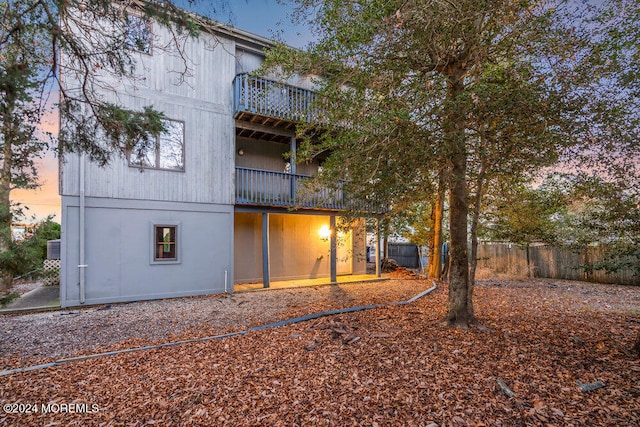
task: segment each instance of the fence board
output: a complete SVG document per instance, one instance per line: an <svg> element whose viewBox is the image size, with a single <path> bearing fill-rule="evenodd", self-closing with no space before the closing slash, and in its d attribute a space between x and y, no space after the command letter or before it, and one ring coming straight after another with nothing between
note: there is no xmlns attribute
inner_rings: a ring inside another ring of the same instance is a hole
<svg viewBox="0 0 640 427"><path fill-rule="evenodd" d="M577 252L569 248L538 245L528 247L528 261L527 258L527 249L513 244L489 242L480 244L478 248L478 268L494 273L516 277L530 277L588 281L602 283L640 285L640 277L634 275L633 271L627 270L609 274L602 270L594 271L585 271L584 265L592 265L603 257L606 250L605 246L590 247L585 250Z"/></svg>
<svg viewBox="0 0 640 427"><path fill-rule="evenodd" d="M420 264L419 263L418 250L416 244L402 243L388 243L388 254L389 258L393 259L401 266L414 269L419 268Z"/></svg>

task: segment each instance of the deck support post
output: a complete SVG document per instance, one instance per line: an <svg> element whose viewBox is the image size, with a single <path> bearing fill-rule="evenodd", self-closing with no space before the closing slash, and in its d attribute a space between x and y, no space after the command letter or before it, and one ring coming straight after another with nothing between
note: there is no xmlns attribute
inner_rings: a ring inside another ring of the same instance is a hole
<svg viewBox="0 0 640 427"><path fill-rule="evenodd" d="M297 145L295 136L290 137L290 149L291 155L289 160L290 164L290 175L291 173L290 182L290 199L292 204L296 205L296 177L295 179L297 159L296 155Z"/></svg>
<svg viewBox="0 0 640 427"><path fill-rule="evenodd" d="M337 282L337 242L336 223L336 219L335 215L331 215L330 218L330 279L332 283Z"/></svg>
<svg viewBox="0 0 640 427"><path fill-rule="evenodd" d="M376 238L375 247L376 253L375 257L376 269L376 275L379 279L381 276L381 269L380 246L380 220L377 216L376 219Z"/></svg>
<svg viewBox="0 0 640 427"><path fill-rule="evenodd" d="M269 288L270 284L269 257L270 259L269 234L269 214L266 212L262 212L262 252L263 274L263 288Z"/></svg>

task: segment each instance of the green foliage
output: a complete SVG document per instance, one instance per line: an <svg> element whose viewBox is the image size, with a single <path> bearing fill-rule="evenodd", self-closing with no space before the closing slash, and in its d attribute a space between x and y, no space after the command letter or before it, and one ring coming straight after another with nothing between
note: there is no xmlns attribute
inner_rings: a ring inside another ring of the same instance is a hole
<svg viewBox="0 0 640 427"><path fill-rule="evenodd" d="M567 197L556 189L542 186L536 189L531 189L523 183L499 182L493 191L501 196L489 199L492 203L487 208L481 235L485 239L489 240L508 241L523 245L539 242L553 244L560 243L560 225L557 219L566 209L568 204Z"/></svg>
<svg viewBox="0 0 640 427"><path fill-rule="evenodd" d="M8 292L1 295L0 296L0 306L3 307L7 305L21 296L18 292Z"/></svg>
<svg viewBox="0 0 640 427"><path fill-rule="evenodd" d="M0 254L0 269L9 272L14 277L19 276L23 276L29 273L34 272L42 268L43 262L46 258L47 254L47 240L60 239L60 225L48 219L35 226L34 233L23 241L12 241L9 250Z"/></svg>
<svg viewBox="0 0 640 427"><path fill-rule="evenodd" d="M266 66L279 67L286 73L296 72L317 74L324 113L322 125L301 126L300 137L306 137L304 157L331 152L322 169L328 183L347 177L350 183L344 188L360 198L372 197L391 207L391 215L411 223L415 218L429 228L416 206L426 206L438 176L461 179L449 171L453 163L465 164L470 200L491 211L481 222L486 237L512 239L517 242L594 241L593 236L617 236L611 241L634 242L631 238L620 239L639 224L628 217L640 207L628 188L640 188L639 157L640 101L638 81L640 3L626 0L608 0L595 7L586 2L533 2L465 1L452 3L423 0L375 0L357 3L332 0L302 0L298 15L310 22L319 39L305 53L280 46L268 54ZM533 191L522 184L559 160L570 160L569 169L587 168L617 186L629 183L624 197L597 197L608 208L604 209L589 201L580 217L571 212L576 203L566 191L548 186Z"/></svg>
<svg viewBox="0 0 640 427"><path fill-rule="evenodd" d="M418 204L409 219L410 226L407 231L402 234L412 242L420 246L428 246L432 237L431 232L434 226L431 213L432 207L430 204Z"/></svg>
<svg viewBox="0 0 640 427"><path fill-rule="evenodd" d="M73 140L73 144L67 144L67 151L72 152L76 151L87 153L90 159L101 165L105 165L109 161L112 151L116 150L125 156L133 150L143 152L149 150L155 143L155 137L166 130L163 123L164 114L149 107L144 107L142 111L137 112L112 104L103 104L95 106L93 115L83 115L81 106L77 103L70 102L61 104L61 113L65 115L67 126L60 130L59 138L63 141ZM109 143L105 145L96 141L95 129L99 129Z"/></svg>
<svg viewBox="0 0 640 427"><path fill-rule="evenodd" d="M607 247L603 258L596 261L591 268L594 270L602 270L609 274L624 271L631 271L636 276L640 276L640 241L633 243L618 242Z"/></svg>
<svg viewBox="0 0 640 427"><path fill-rule="evenodd" d="M501 197L489 194L482 231L484 239L505 240L521 244L540 242L568 247L579 253L591 246L601 246L603 250L599 259L584 267L586 271L600 270L610 273L630 270L636 275L640 275L640 203L640 192L632 183L611 179L599 178L588 171L580 174L553 174L536 190L523 185L503 185L494 189Z"/></svg>
<svg viewBox="0 0 640 427"><path fill-rule="evenodd" d="M609 177L605 179L585 173L577 175L562 175L562 183L572 202L564 216L559 219L561 223L561 234L567 243L577 248L582 248L592 245L600 245L605 248L604 257L588 268L612 273L625 270L633 271L636 275L640 275L640 192L634 181L622 180Z"/></svg>
<svg viewBox="0 0 640 427"><path fill-rule="evenodd" d="M574 119L582 104L573 105L560 81L569 73L576 76L567 61L584 42L563 23L565 9L547 9L534 2L461 2L455 5L441 2L380 0L367 2L313 1L300 1L301 13L308 12L312 27L320 36L307 52L293 51L281 46L268 53L266 67L280 67L285 73L296 71L323 75L318 81L324 118L321 130L315 125L303 126L299 135L307 138L301 158L331 152L323 168L328 182L347 177L350 183L346 189L358 197L374 197L395 210L419 201L433 190L438 177L450 168L453 154L460 155L460 141L469 166L469 178L475 178L483 163L486 175L524 175L555 162L566 146L576 143ZM461 89L454 97L451 91L455 80ZM544 58L554 62L554 67L539 62Z"/></svg>
<svg viewBox="0 0 640 427"><path fill-rule="evenodd" d="M115 91L114 81L123 80L135 81L135 63L131 44L141 42L137 39L132 40L131 31L145 31L145 25L132 29L132 15L142 15L141 20L154 19L161 25L169 28L173 38L155 49L164 52L179 52L185 37L197 37L206 22L177 7L171 1L157 2L127 3L127 7L116 6L111 0L73 0L61 2L53 0L27 0L19 2L0 2L0 59L6 71L0 77L0 90L4 89L13 69L20 73L13 83L25 88L24 92L35 99L58 87L61 96L60 109L62 124L58 140L61 148L68 151L80 151L88 153L91 159L105 165L114 155L119 155L138 145L148 143L150 135L156 135L165 130L158 124L163 115L148 105L139 111L132 111L110 102L106 94ZM21 112L6 112L10 116L19 117L31 128L39 124L44 102L34 105L36 114L26 117ZM188 59L184 56L183 70L173 70L186 75L189 69ZM58 85L59 74L64 75L66 85ZM15 137L6 134L4 140L14 144Z"/></svg>

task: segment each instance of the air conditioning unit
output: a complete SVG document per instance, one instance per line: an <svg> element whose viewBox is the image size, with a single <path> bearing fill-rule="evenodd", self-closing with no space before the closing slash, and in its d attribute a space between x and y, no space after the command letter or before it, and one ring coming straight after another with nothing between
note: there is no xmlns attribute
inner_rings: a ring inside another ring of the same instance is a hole
<svg viewBox="0 0 640 427"><path fill-rule="evenodd" d="M47 259L61 259L61 241L62 240L59 239L55 240L51 240L47 241Z"/></svg>

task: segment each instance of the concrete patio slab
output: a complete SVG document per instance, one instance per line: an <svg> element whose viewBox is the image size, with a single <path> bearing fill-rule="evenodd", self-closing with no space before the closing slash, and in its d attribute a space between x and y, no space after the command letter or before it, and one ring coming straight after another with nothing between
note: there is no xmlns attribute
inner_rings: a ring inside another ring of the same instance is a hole
<svg viewBox="0 0 640 427"><path fill-rule="evenodd" d="M332 282L329 278L304 279L281 281L271 281L269 288L264 288L263 283L261 282L234 285L234 292L239 292L274 289L283 289L313 286L321 286L341 284L361 282L373 282L389 280L387 277L378 277L375 275L347 275L343 276L338 276L336 282Z"/></svg>
<svg viewBox="0 0 640 427"><path fill-rule="evenodd" d="M0 314L7 314L31 311L55 310L60 308L60 303L59 296L60 290L59 286L41 286L23 295L0 310Z"/></svg>

